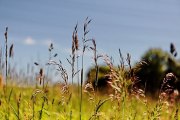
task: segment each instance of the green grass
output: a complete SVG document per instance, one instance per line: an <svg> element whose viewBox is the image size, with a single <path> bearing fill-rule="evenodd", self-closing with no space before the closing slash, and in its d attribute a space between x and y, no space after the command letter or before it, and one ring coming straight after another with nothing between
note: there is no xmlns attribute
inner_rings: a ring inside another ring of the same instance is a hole
<svg viewBox="0 0 180 120"><path fill-rule="evenodd" d="M99 120L118 120L122 119L129 120L140 120L144 119L147 120L151 119L154 120L160 118L164 120L174 119L174 116L176 112L177 106L170 107L164 104L158 108L156 107L158 102L148 99L140 98L138 99L134 97L127 96L124 101L124 106L121 98L111 98L108 96L98 95L98 100L95 101L91 100L89 96L85 93L83 93L82 112L82 119L87 120L91 118ZM47 94L46 92L47 99L44 104L44 107L42 111L42 120L52 119L57 120L69 120L72 114L72 120L79 120L79 102L78 95L76 87L70 88L74 91L69 101L69 93L65 94L61 94L60 87L56 86L57 87L49 87ZM8 89L13 88L9 103L6 102L6 99L2 92L0 95L1 97L0 115L0 119L6 119L8 107L9 109L9 113L8 118L11 120L18 119L17 114L18 111L17 102L19 98L19 94L21 93L19 113L19 119L25 120L26 119L28 120L33 119L33 106L32 95L38 90L34 88L20 88L15 86L13 87L8 87ZM35 120L39 119L39 113L41 109L43 101L43 97L45 93L37 93L34 105L34 118ZM99 108L96 114L94 114L96 110L99 100L107 100Z"/></svg>

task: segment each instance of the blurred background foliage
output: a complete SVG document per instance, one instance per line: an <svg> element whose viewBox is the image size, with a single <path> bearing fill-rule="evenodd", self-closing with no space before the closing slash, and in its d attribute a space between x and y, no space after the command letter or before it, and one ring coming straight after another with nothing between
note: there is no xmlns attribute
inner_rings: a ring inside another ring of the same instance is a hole
<svg viewBox="0 0 180 120"><path fill-rule="evenodd" d="M148 50L142 55L142 56L140 60L143 64L139 64L139 62L132 67L133 73L133 75L137 78L137 82L135 84L136 87L145 91L145 94L148 96L154 97L154 98L158 96L161 86L163 79L167 73L168 73L172 72L177 78L175 87L180 91L180 61L176 59L174 55L170 53L159 48L152 48ZM98 80L98 90L102 93L106 93L110 88L108 82L110 80L108 76L108 74L110 71L110 70L108 66L101 66L99 67ZM87 78L86 82L91 82L94 87L95 85L95 76L96 72L94 67L90 68L88 73L87 74ZM127 74L128 73L128 69L126 69Z"/></svg>
<svg viewBox="0 0 180 120"><path fill-rule="evenodd" d="M98 76L98 85L97 87L99 92L104 93L108 93L106 92L110 91L110 87L108 83L109 79L110 80L108 76L108 75L110 72L110 68L107 66L102 66L104 65L100 66L99 65ZM95 88L96 76L95 78L96 74L96 71L95 67L91 67L93 68L90 68L86 76L87 76L86 84L87 83L91 83L94 88Z"/></svg>
<svg viewBox="0 0 180 120"><path fill-rule="evenodd" d="M179 83L180 73L180 64L178 60L176 60L174 56L168 52L161 50L163 49L157 48L153 48L151 49L150 49L142 56L141 61L145 61L146 63L147 64L138 65L134 67L135 71L135 75L137 76L140 81L137 85L139 87L145 90L146 95L151 95L149 96L157 97L159 93L163 79L164 78L166 74L171 72L178 78L176 82L177 87ZM179 89L178 86L177 88Z"/></svg>

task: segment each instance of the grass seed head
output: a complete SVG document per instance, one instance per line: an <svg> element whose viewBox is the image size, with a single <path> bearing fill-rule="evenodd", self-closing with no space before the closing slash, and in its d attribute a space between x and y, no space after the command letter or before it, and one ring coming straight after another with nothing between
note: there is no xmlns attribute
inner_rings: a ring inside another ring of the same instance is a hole
<svg viewBox="0 0 180 120"><path fill-rule="evenodd" d="M43 79L43 69L41 67L39 72L39 76L40 86Z"/></svg>
<svg viewBox="0 0 180 120"><path fill-rule="evenodd" d="M34 63L37 67L39 64L40 63L34 62Z"/></svg>
<svg viewBox="0 0 180 120"><path fill-rule="evenodd" d="M75 47L77 51L79 49L78 36L76 32L75 37Z"/></svg>
<svg viewBox="0 0 180 120"><path fill-rule="evenodd" d="M79 42L78 38L77 29L78 24L76 24L76 25L73 32L72 39L73 39L72 42L72 50L75 49L74 51L79 49Z"/></svg>
<svg viewBox="0 0 180 120"><path fill-rule="evenodd" d="M4 34L6 42L7 42L7 38L8 34L7 36L8 32L8 27L6 27L6 30Z"/></svg>
<svg viewBox="0 0 180 120"><path fill-rule="evenodd" d="M52 42L49 47L49 52L50 52L54 49L53 44Z"/></svg>
<svg viewBox="0 0 180 120"><path fill-rule="evenodd" d="M170 45L170 52L175 58L177 56L177 52L174 44L172 42Z"/></svg>
<svg viewBox="0 0 180 120"><path fill-rule="evenodd" d="M13 57L14 53L13 50L13 46L15 45L11 44L9 51L9 56L10 58Z"/></svg>
<svg viewBox="0 0 180 120"><path fill-rule="evenodd" d="M39 73L42 78L43 74L43 69L41 68L39 72Z"/></svg>
<svg viewBox="0 0 180 120"><path fill-rule="evenodd" d="M175 85L174 84L175 80L176 82L176 77L173 73L170 73L166 74L166 75L163 81L163 88L162 88L164 92L168 93L166 94L171 94L174 90Z"/></svg>

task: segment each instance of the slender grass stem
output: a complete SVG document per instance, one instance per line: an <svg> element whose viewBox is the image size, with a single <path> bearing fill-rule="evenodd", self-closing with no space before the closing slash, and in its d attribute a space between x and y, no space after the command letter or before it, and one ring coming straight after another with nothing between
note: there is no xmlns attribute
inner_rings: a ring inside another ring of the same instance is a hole
<svg viewBox="0 0 180 120"><path fill-rule="evenodd" d="M82 94L82 90L83 86L82 88L83 84L83 67L82 67L81 72L81 78L80 91L80 120L81 120L82 114L82 101L83 95ZM83 56L82 58L82 66L83 66Z"/></svg>
<svg viewBox="0 0 180 120"><path fill-rule="evenodd" d="M6 27L6 30L4 36L5 34L5 66L6 80L6 92L7 90L7 81L8 77L7 79L8 75L8 27Z"/></svg>

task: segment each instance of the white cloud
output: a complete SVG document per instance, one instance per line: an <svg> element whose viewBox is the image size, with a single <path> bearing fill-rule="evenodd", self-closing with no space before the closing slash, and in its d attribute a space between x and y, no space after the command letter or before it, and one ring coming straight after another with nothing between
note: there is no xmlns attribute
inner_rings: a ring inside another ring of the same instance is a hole
<svg viewBox="0 0 180 120"><path fill-rule="evenodd" d="M36 41L30 37L28 37L22 42L26 45L35 45L36 43Z"/></svg>
<svg viewBox="0 0 180 120"><path fill-rule="evenodd" d="M23 44L28 45L39 45L48 46L48 48L50 44L54 42L50 39L42 40L38 40L38 41L34 39L31 37L27 37L23 42Z"/></svg>

